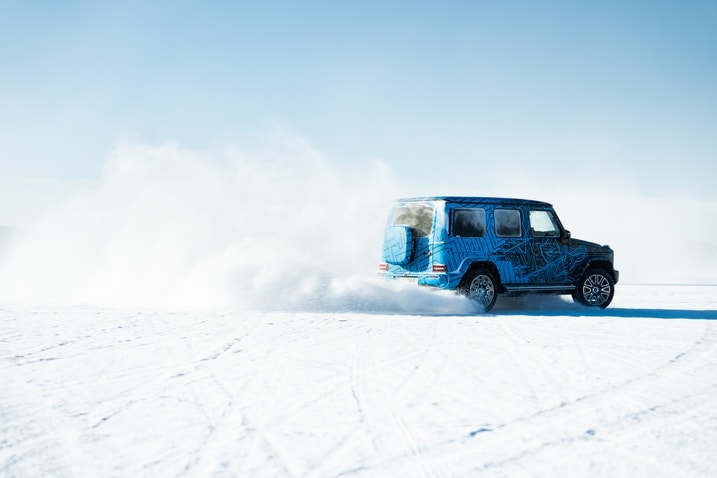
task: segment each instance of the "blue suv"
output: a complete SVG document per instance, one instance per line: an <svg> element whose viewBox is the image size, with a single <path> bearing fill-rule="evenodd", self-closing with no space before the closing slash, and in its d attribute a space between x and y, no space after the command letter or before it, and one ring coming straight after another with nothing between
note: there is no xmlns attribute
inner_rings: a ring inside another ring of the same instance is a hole
<svg viewBox="0 0 717 478"><path fill-rule="evenodd" d="M391 208L384 238L380 273L389 278L408 281L420 285L456 290L473 300L487 312L493 307L499 294L511 296L532 293L571 294L575 301L584 305L605 308L612 301L619 274L613 267L614 252L610 247L571 238L570 232L564 229L551 204L535 200L470 197L434 196L398 200Z"/></svg>

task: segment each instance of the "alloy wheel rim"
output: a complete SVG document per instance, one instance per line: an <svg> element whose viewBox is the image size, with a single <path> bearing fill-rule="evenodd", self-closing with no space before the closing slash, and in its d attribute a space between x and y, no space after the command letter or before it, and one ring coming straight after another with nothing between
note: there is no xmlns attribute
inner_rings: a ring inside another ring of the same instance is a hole
<svg viewBox="0 0 717 478"><path fill-rule="evenodd" d="M603 274L591 274L585 281L582 288L584 297L587 303L591 305L601 305L609 299L611 291L610 281Z"/></svg>
<svg viewBox="0 0 717 478"><path fill-rule="evenodd" d="M495 292L493 283L490 278L484 275L479 275L474 278L469 289L469 297L483 306L487 306L492 302Z"/></svg>

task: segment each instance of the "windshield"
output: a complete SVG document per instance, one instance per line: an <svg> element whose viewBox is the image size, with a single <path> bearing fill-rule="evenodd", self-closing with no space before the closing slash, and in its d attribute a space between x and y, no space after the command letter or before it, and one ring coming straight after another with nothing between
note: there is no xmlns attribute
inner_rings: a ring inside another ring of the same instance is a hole
<svg viewBox="0 0 717 478"><path fill-rule="evenodd" d="M422 204L412 204L410 205L401 206L396 209L393 219L392 225L403 225L411 227L419 236L424 236L430 234L433 225L434 207Z"/></svg>

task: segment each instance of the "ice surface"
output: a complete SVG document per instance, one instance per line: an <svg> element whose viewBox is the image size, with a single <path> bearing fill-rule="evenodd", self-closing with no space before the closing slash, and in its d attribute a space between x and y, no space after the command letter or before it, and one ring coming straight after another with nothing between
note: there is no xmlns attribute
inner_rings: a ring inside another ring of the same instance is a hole
<svg viewBox="0 0 717 478"><path fill-rule="evenodd" d="M194 312L129 307L0 305L0 476L700 476L710 476L717 465L717 286L619 286L614 303L605 311L592 311L558 298L502 300L491 315L454 312L429 311L430 301L424 302L422 313L403 313L394 304L382 312L376 301L366 310L283 312L256 311Z"/></svg>

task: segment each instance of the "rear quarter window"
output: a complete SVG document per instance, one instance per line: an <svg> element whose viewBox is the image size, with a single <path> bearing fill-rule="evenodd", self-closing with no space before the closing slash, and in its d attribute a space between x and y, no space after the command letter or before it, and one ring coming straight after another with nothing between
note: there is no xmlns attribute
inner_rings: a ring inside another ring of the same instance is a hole
<svg viewBox="0 0 717 478"><path fill-rule="evenodd" d="M514 209L494 209L495 229L496 235L500 237L519 237L522 235L521 222L521 214L520 210Z"/></svg>
<svg viewBox="0 0 717 478"><path fill-rule="evenodd" d="M461 237L484 237L486 229L486 219L485 210L480 208L473 208L469 209L455 209L453 212L453 227L452 232L454 236Z"/></svg>

